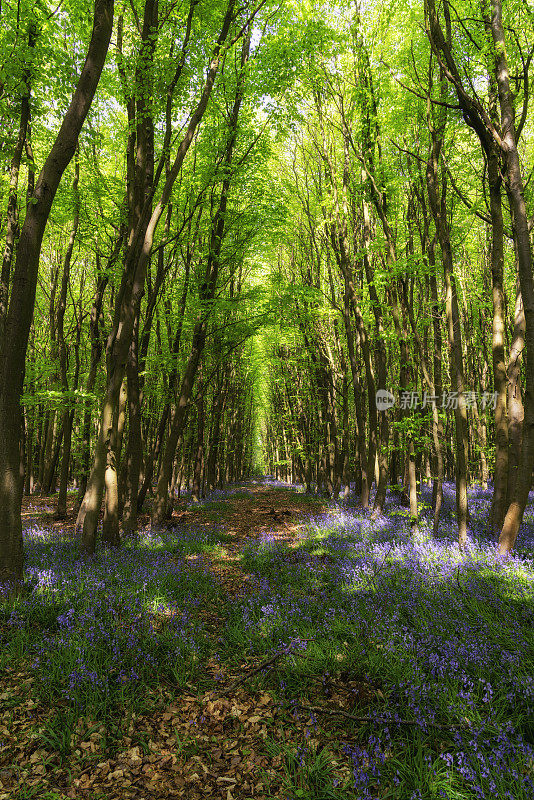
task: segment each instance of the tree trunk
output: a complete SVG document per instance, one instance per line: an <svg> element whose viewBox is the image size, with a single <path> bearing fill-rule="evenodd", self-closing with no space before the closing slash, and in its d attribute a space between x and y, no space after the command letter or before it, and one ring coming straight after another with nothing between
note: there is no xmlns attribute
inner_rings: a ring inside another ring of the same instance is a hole
<svg viewBox="0 0 534 800"><path fill-rule="evenodd" d="M441 317L437 289L437 283L435 271L435 245L433 240L429 248L429 265L431 270L429 277L432 311L433 339L433 378L435 393L438 398L442 396L442 372L441 368L442 350ZM443 498L444 460L443 452L444 434L443 422L438 412L437 403L432 403L432 415L433 421L432 426L435 456L436 460L432 496L434 513L433 518L433 535L437 536L439 525L439 521Z"/></svg>
<svg viewBox="0 0 534 800"><path fill-rule="evenodd" d="M103 346L99 330L99 322L105 290L109 280L108 276L99 273L91 311L89 328L91 344L91 355L89 369L85 387L87 394L93 391L96 379L98 366L101 357ZM91 408L86 400L84 409L82 438L81 476L77 499L77 503L79 508L85 494L90 466L90 454ZM114 248L114 255L118 258L124 233L124 227ZM113 266L114 260L113 253L109 263L109 267Z"/></svg>
<svg viewBox="0 0 534 800"><path fill-rule="evenodd" d="M464 393L463 361L459 309L447 214L445 177L442 173L441 194L439 190L439 160L442 141L442 132L431 126L432 145L431 154L427 164L427 185L430 204L441 248L446 292L446 315L452 383L457 396L454 405L456 452L456 503L459 545L461 549L465 546L467 539L468 507L467 492L468 440L467 416Z"/></svg>
<svg viewBox="0 0 534 800"><path fill-rule="evenodd" d="M524 410L521 387L521 371L522 355L525 343L525 318L519 280L517 276L516 283L516 296L513 333L509 354L507 372L508 430L509 434L508 443L509 447L508 454L508 475L506 505L507 509L511 503L515 488L520 458L524 415Z"/></svg>
<svg viewBox="0 0 534 800"><path fill-rule="evenodd" d="M68 391L67 360L67 349L64 331L64 321L67 299L67 294L70 281L70 266L79 224L80 210L79 181L79 162L77 149L75 160L75 171L72 188L74 203L74 210L72 227L64 260L62 282L56 320L57 337L60 365L59 369L61 386L64 393ZM59 490L56 511L56 517L60 519L65 518L67 510L67 489L71 451L72 435L72 428L74 417L74 411L65 406L62 416L63 440L63 454L60 477ZM76 350L78 356L81 331L81 308L78 322Z"/></svg>
<svg viewBox="0 0 534 800"><path fill-rule="evenodd" d="M48 495L52 493L52 487L54 475L55 463L54 455L58 437L57 412L53 407L50 411L50 416L44 452L43 477L41 488L41 495Z"/></svg>
<svg viewBox="0 0 534 800"><path fill-rule="evenodd" d="M218 384L212 404L212 418L213 422L210 434L210 442L206 473L208 491L214 488L216 483L216 469L219 453L221 422L226 402L227 388L227 382L226 375L223 375L222 382Z"/></svg>
<svg viewBox="0 0 534 800"><path fill-rule="evenodd" d="M197 502L202 498L201 484L201 480L204 462L204 396L202 393L198 402L197 425L197 434L195 458L192 488L192 501Z"/></svg>
<svg viewBox="0 0 534 800"><path fill-rule="evenodd" d="M105 483L105 492L104 513L102 531L102 541L111 546L116 547L120 546L120 533L119 529L120 515L120 500L118 475L121 458L122 443L126 419L127 397L126 379L123 379L120 389L118 402L113 419L109 440L104 477Z"/></svg>
<svg viewBox="0 0 534 800"><path fill-rule="evenodd" d="M158 425L154 447L148 455L145 472L137 501L137 508L139 512L142 509L145 501L147 491L151 485L155 466L157 467L167 424L170 408L167 402L163 409Z"/></svg>
<svg viewBox="0 0 534 800"><path fill-rule="evenodd" d="M492 356L494 387L496 395L495 420L495 449L494 486L488 527L490 533L496 536L501 529L507 509L508 459L508 423L506 402L507 386L504 333L505 329L504 264L504 230L501 192L502 182L499 156L494 145L487 154L487 163L490 205L491 227L491 252L490 256L493 312L492 335ZM493 119L497 121L496 97L497 93L494 76L490 71L489 84L489 93Z"/></svg>
<svg viewBox="0 0 534 800"><path fill-rule="evenodd" d="M133 533L137 528L137 522L139 483L142 455L141 406L139 379L138 350L138 317L137 317L128 359L127 369L128 399L128 415L129 425L127 455L127 472L125 496L125 500L122 517L123 527L124 532Z"/></svg>
<svg viewBox="0 0 534 800"><path fill-rule="evenodd" d="M49 409L40 408L42 421L38 438L39 448L38 452L39 456L38 460L37 483L37 491L40 492L43 481L45 462L45 447L48 436L48 429L51 415Z"/></svg>
<svg viewBox="0 0 534 800"><path fill-rule="evenodd" d="M5 327L7 318L11 269L16 240L19 230L18 191L18 183L22 154L26 141L30 118L30 98L31 88L30 83L31 77L30 68L25 68L22 78L24 90L21 100L21 107L18 137L14 147L9 176L9 194L7 212L6 238L0 277L0 362L1 362L5 339ZM31 51L35 46L37 33L35 24L31 22L28 33L28 43Z"/></svg>
<svg viewBox="0 0 534 800"><path fill-rule="evenodd" d="M515 111L507 61L501 0L491 0L491 30L494 42L495 70L500 105L503 145L503 155L506 168L506 188L513 216L513 231L525 320L525 341L526 345L525 374L526 385L521 453L512 499L506 514L499 538L499 551L503 554L510 552L514 547L532 483L532 475L534 467L534 281L532 255L527 213L524 196L524 187L516 138Z"/></svg>

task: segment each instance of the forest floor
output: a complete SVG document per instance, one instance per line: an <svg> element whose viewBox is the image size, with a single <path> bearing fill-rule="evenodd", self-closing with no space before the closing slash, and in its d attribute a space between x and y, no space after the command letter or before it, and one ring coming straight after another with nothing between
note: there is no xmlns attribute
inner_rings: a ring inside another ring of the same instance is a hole
<svg viewBox="0 0 534 800"><path fill-rule="evenodd" d="M421 799L530 798L534 795L534 618L533 507L528 509L520 554L501 560L481 533L490 493L474 487L470 494L473 522L469 547L461 554L454 543L452 487L447 487L441 537L430 537L424 491L421 524L414 532L398 496L390 493L385 515L374 523L362 508L313 499L291 488L268 481L231 487L194 506L184 497L166 528L154 531L142 516L139 534L118 550L100 550L92 560L80 559L74 539L74 513L61 523L53 518L54 498L27 498L23 512L29 595L0 606L0 800L79 798L184 798L352 800L367 798Z"/></svg>

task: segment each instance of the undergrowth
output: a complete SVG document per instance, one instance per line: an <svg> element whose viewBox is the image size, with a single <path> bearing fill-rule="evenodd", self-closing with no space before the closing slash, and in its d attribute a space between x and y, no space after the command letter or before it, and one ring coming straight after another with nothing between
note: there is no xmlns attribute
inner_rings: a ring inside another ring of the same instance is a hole
<svg viewBox="0 0 534 800"><path fill-rule="evenodd" d="M467 800L492 797L526 800L534 794L534 571L530 547L511 559L498 559L494 546L475 536L461 553L445 523L440 540L433 539L425 518L414 531L402 515L391 514L373 523L363 511L334 505L326 515L306 519L296 540L282 543L268 535L253 540L242 550L239 565L250 578L239 593L228 596L210 568L231 541L222 524L196 529L191 525L156 534L145 532L118 551L102 550L91 559L81 559L72 540L35 527L26 532L26 576L32 591L19 599L4 602L0 611L0 669L8 671L23 663L33 678L37 699L53 711L38 733L43 745L68 760L79 718L92 719L111 752L133 712L142 713L150 707L150 687L163 683L178 690L218 685L205 666L215 659L223 674L238 675L244 664L267 664L248 680L249 691L268 691L287 715L286 739L266 738L265 751L275 763L286 797L345 800L367 798ZM224 497L202 505L215 516L224 512Z"/></svg>

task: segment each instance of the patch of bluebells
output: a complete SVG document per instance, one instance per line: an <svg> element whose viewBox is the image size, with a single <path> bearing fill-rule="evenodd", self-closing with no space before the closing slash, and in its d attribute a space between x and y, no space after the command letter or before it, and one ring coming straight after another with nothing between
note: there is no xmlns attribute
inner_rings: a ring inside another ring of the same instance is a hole
<svg viewBox="0 0 534 800"><path fill-rule="evenodd" d="M185 524L181 524L169 529L153 529L149 527L139 533L136 540L138 547L170 553L185 554L192 552L199 553L209 552L220 542L219 535L224 532L224 526L220 524L212 524L205 526L197 527Z"/></svg>
<svg viewBox="0 0 534 800"><path fill-rule="evenodd" d="M474 515L488 511L492 492L476 489L471 492L472 521L466 550L458 550L453 512L454 486L445 485L444 514L438 539L433 538L431 513L424 511L419 527L411 529L406 510L390 492L384 515L372 522L368 511L332 503L325 513L308 519L296 548L285 547L266 536L248 546L243 567L252 575L252 593L248 588L230 613L229 625L241 629L249 652L275 651L297 636L310 641L308 656L310 673L320 662L317 649L323 648L322 669L335 669L335 651L342 651L343 668L381 680L386 701L376 712L382 729L384 716L391 720L390 729L397 750L412 738L450 729L456 734L448 750L427 767L428 780L439 783L441 772L447 767L444 787L454 785L454 798L489 797L531 798L534 794L534 576L532 508L527 509L519 543L522 552L503 559L497 555L496 544L485 537L485 523ZM358 798L379 796L375 789L380 780L394 784L393 769L385 755L390 744L377 738L350 752ZM304 666L293 681L285 674L283 690L297 696L306 686ZM415 724L403 726L403 718Z"/></svg>
<svg viewBox="0 0 534 800"><path fill-rule="evenodd" d="M52 534L47 538L41 529L28 528L24 533L26 558L26 577L33 590L15 603L8 620L8 627L28 631L29 656L43 692L49 696L63 698L83 709L89 706L104 708L114 698L134 693L140 682L149 683L170 672L175 680L185 680L206 648L207 638L197 612L203 600L202 589L208 594L214 589L211 577L202 563L192 563L168 549L169 543L164 536L146 534L120 549L101 549L90 559L80 559L75 541ZM8 640L9 628L3 637Z"/></svg>
<svg viewBox="0 0 534 800"><path fill-rule="evenodd" d="M376 789L381 780L388 753L391 747L391 740L388 727L377 735L373 733L369 737L364 747L357 745L345 745L343 749L346 755L351 759L353 773L353 786L361 800L373 800L376 796Z"/></svg>
<svg viewBox="0 0 534 800"><path fill-rule="evenodd" d="M271 475L265 475L261 480L261 484L266 487L271 488L286 488L297 489L297 486L277 479Z"/></svg>

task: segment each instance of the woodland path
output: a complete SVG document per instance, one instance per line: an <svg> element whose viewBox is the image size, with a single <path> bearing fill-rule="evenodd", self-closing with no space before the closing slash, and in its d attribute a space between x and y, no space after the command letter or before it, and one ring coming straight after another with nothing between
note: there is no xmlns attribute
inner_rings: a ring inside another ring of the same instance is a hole
<svg viewBox="0 0 534 800"><path fill-rule="evenodd" d="M327 506L312 498L285 488L274 488L250 481L240 485L234 496L230 494L223 502L225 507L216 512L220 517L218 522L225 540L223 552L209 558L210 568L230 594L243 589L243 584L249 577L240 567L240 561L244 549L254 541L264 541L267 537L272 543L292 547L298 543L303 522L312 515L326 512ZM209 524L215 519L210 509L190 505L186 511L176 511L170 524L179 526L184 523L192 527ZM251 496L243 496L244 491Z"/></svg>

